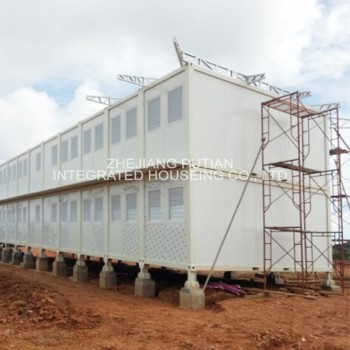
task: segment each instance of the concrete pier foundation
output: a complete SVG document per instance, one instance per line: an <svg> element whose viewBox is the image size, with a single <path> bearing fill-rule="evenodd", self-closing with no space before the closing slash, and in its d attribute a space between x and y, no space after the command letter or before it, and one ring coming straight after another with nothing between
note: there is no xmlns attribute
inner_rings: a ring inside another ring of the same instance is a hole
<svg viewBox="0 0 350 350"><path fill-rule="evenodd" d="M188 271L188 279L185 283L185 285L180 291L179 305L181 309L191 309L195 311L205 308L205 295L203 291L200 287L197 281L197 274L193 271Z"/></svg>
<svg viewBox="0 0 350 350"><path fill-rule="evenodd" d="M36 260L36 271L48 271L48 260L45 254L45 249L42 249L40 252L40 253Z"/></svg>
<svg viewBox="0 0 350 350"><path fill-rule="evenodd" d="M342 291L341 287L336 285L331 272L326 272L326 274L324 282L321 286L322 289L330 291L337 294L341 294L342 292Z"/></svg>
<svg viewBox="0 0 350 350"><path fill-rule="evenodd" d="M99 276L99 286L100 288L109 289L115 289L115 288L117 284L117 278L110 259L105 259L105 264L102 269Z"/></svg>
<svg viewBox="0 0 350 350"><path fill-rule="evenodd" d="M6 246L2 249L2 253L1 260L3 263L10 263L12 260L12 249L11 249L7 246Z"/></svg>
<svg viewBox="0 0 350 350"><path fill-rule="evenodd" d="M16 265L20 265L22 263L23 259L23 255L21 251L17 245L14 249L12 256L12 259L11 264Z"/></svg>
<svg viewBox="0 0 350 350"><path fill-rule="evenodd" d="M225 279L232 280L239 280L240 276L239 272L235 271L225 271L224 276Z"/></svg>
<svg viewBox="0 0 350 350"><path fill-rule="evenodd" d="M30 247L28 247L26 251L26 252L23 257L23 261L20 266L26 269L36 268L35 267L35 260Z"/></svg>
<svg viewBox="0 0 350 350"><path fill-rule="evenodd" d="M53 261L52 270L53 274L57 276L63 276L63 277L67 276L67 268L66 263L64 259L64 256L62 252L57 252L57 254L54 263Z"/></svg>
<svg viewBox="0 0 350 350"><path fill-rule="evenodd" d="M144 298L148 298L155 297L156 291L155 281L152 279L150 274L148 271L148 265L140 265L140 272L138 273L138 277L135 280L135 296L139 296Z"/></svg>
<svg viewBox="0 0 350 350"><path fill-rule="evenodd" d="M73 280L77 282L87 282L88 280L88 267L87 267L82 255L79 255L75 265L74 264L73 271Z"/></svg>

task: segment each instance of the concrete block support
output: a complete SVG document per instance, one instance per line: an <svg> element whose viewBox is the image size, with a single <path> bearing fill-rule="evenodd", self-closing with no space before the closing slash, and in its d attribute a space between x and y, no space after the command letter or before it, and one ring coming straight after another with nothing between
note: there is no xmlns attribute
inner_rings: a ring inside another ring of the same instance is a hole
<svg viewBox="0 0 350 350"><path fill-rule="evenodd" d="M40 253L36 260L36 271L48 271L48 260L45 254L45 249L41 249Z"/></svg>
<svg viewBox="0 0 350 350"><path fill-rule="evenodd" d="M326 290L331 291L334 293L340 294L342 293L342 289L338 286L336 285L331 272L326 272L325 280L323 284L321 286L322 289Z"/></svg>
<svg viewBox="0 0 350 350"><path fill-rule="evenodd" d="M10 263L12 259L12 249L10 249L7 245L3 248L2 253L1 261L4 263Z"/></svg>
<svg viewBox="0 0 350 350"><path fill-rule="evenodd" d="M57 253L54 263L53 261L52 270L53 274L57 276L63 276L63 277L67 276L67 267L65 262L63 253L61 252L57 252Z"/></svg>
<svg viewBox="0 0 350 350"><path fill-rule="evenodd" d="M87 267L82 255L79 255L75 265L74 264L73 271L73 280L77 282L87 282L88 280L88 267Z"/></svg>
<svg viewBox="0 0 350 350"><path fill-rule="evenodd" d="M135 280L135 296L139 296L144 298L148 298L155 297L156 291L155 281L152 279L150 274L148 271L148 265L140 265L140 271L137 278Z"/></svg>
<svg viewBox="0 0 350 350"><path fill-rule="evenodd" d="M21 263L21 267L28 269L35 268L35 260L30 247L27 247L26 253L24 254L23 258L23 262Z"/></svg>
<svg viewBox="0 0 350 350"><path fill-rule="evenodd" d="M197 281L197 274L193 271L188 271L188 279L185 283L185 285L180 291L180 296L179 305L181 309L191 309L195 311L205 308L205 295L203 291L200 287Z"/></svg>
<svg viewBox="0 0 350 350"><path fill-rule="evenodd" d="M234 280L239 280L240 276L239 272L235 271L227 271L224 273L224 277L225 279Z"/></svg>
<svg viewBox="0 0 350 350"><path fill-rule="evenodd" d="M11 264L15 265L19 265L21 264L23 259L23 255L21 251L18 246L15 246L12 256L12 259Z"/></svg>
<svg viewBox="0 0 350 350"><path fill-rule="evenodd" d="M109 289L115 289L115 288L117 284L117 280L116 273L115 273L110 259L105 259L105 264L102 269L99 276L99 286L100 288Z"/></svg>

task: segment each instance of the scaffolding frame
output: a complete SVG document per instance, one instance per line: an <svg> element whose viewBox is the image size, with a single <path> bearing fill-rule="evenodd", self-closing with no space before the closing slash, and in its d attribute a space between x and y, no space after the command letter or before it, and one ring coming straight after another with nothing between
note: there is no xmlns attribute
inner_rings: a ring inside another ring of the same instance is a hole
<svg viewBox="0 0 350 350"><path fill-rule="evenodd" d="M292 258L294 265L294 269L300 277L302 292L304 293L314 269L315 262L323 257L339 278L340 286L344 293L344 249L343 226L343 199L347 198L344 192L341 174L341 155L349 152L343 148L342 139L339 131L340 127L340 122L338 106L334 104L318 109L307 107L300 101L306 95L297 91L267 101L262 103L261 108L262 175L263 224L263 234L264 286L266 290L268 276L280 261L286 257ZM331 228L323 231L313 231L308 229L308 218L312 210L312 196L316 193L323 193L328 200L335 219ZM325 169L318 170L306 167L311 148L311 129L318 127L328 142L330 163ZM287 197L288 209L296 208L297 216L296 224L292 226L273 225L274 217L271 206L282 197ZM271 144L281 137L285 137L293 146L293 158L271 162ZM274 172L279 169L283 169L289 173L291 181L283 183L274 179ZM287 249L283 244L280 233L286 233L292 235L292 244ZM334 244L340 247L340 258L335 265L332 260L332 248ZM324 237L327 241L327 249L322 251L315 243L315 237ZM329 125L329 134L317 122L317 118L327 118ZM280 118L290 118L282 125L273 114L278 114ZM278 247L283 254L276 257L273 247ZM273 195L273 188L278 189L278 196ZM323 187L318 184L319 177L323 182ZM277 136L273 124L279 131Z"/></svg>

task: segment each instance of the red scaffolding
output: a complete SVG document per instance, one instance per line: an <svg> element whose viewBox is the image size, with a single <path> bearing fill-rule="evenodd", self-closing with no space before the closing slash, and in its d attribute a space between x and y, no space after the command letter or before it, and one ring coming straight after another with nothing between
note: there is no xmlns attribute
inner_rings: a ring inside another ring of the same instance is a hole
<svg viewBox="0 0 350 350"><path fill-rule="evenodd" d="M303 291L307 288L308 282L313 274L316 261L322 258L338 277L340 282L340 286L344 291L344 250L343 227L343 208L342 201L346 196L342 185L341 170L341 156L349 151L343 147L339 129L339 115L338 106L330 106L322 110L304 106L301 100L304 94L299 92L295 92L262 103L261 114L262 162L263 218L264 270L265 282L263 286L267 287L267 276L277 268L281 268L281 263L286 259L291 259L294 265L294 269L300 277L301 286ZM314 230L315 215L334 217L333 224L327 221L326 227L319 230ZM320 194L329 201L327 205L329 214L322 210L318 213L313 212L318 210L314 194ZM276 203L284 197L284 204L278 208L278 212L285 211L293 213L293 219L289 219L281 224L281 219L277 214ZM335 244L340 248L340 258L333 267L332 249ZM323 143L326 147L316 144L312 139L316 132L322 135ZM283 169L287 177L282 180L276 177L276 172ZM324 169L315 169L309 165L322 164ZM325 238L325 244L319 245L321 236ZM285 145L285 153L277 150ZM285 159L276 159L280 153ZM284 241L289 241L287 247Z"/></svg>

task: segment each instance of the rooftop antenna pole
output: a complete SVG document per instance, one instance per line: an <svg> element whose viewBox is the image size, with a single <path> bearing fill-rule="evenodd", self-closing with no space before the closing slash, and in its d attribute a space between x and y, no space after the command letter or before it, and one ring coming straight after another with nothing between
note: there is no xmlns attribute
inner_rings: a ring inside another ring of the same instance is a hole
<svg viewBox="0 0 350 350"><path fill-rule="evenodd" d="M173 39L173 42L176 52L180 65L180 66L184 66L185 64L183 57L183 51L182 51L178 42L175 36Z"/></svg>

